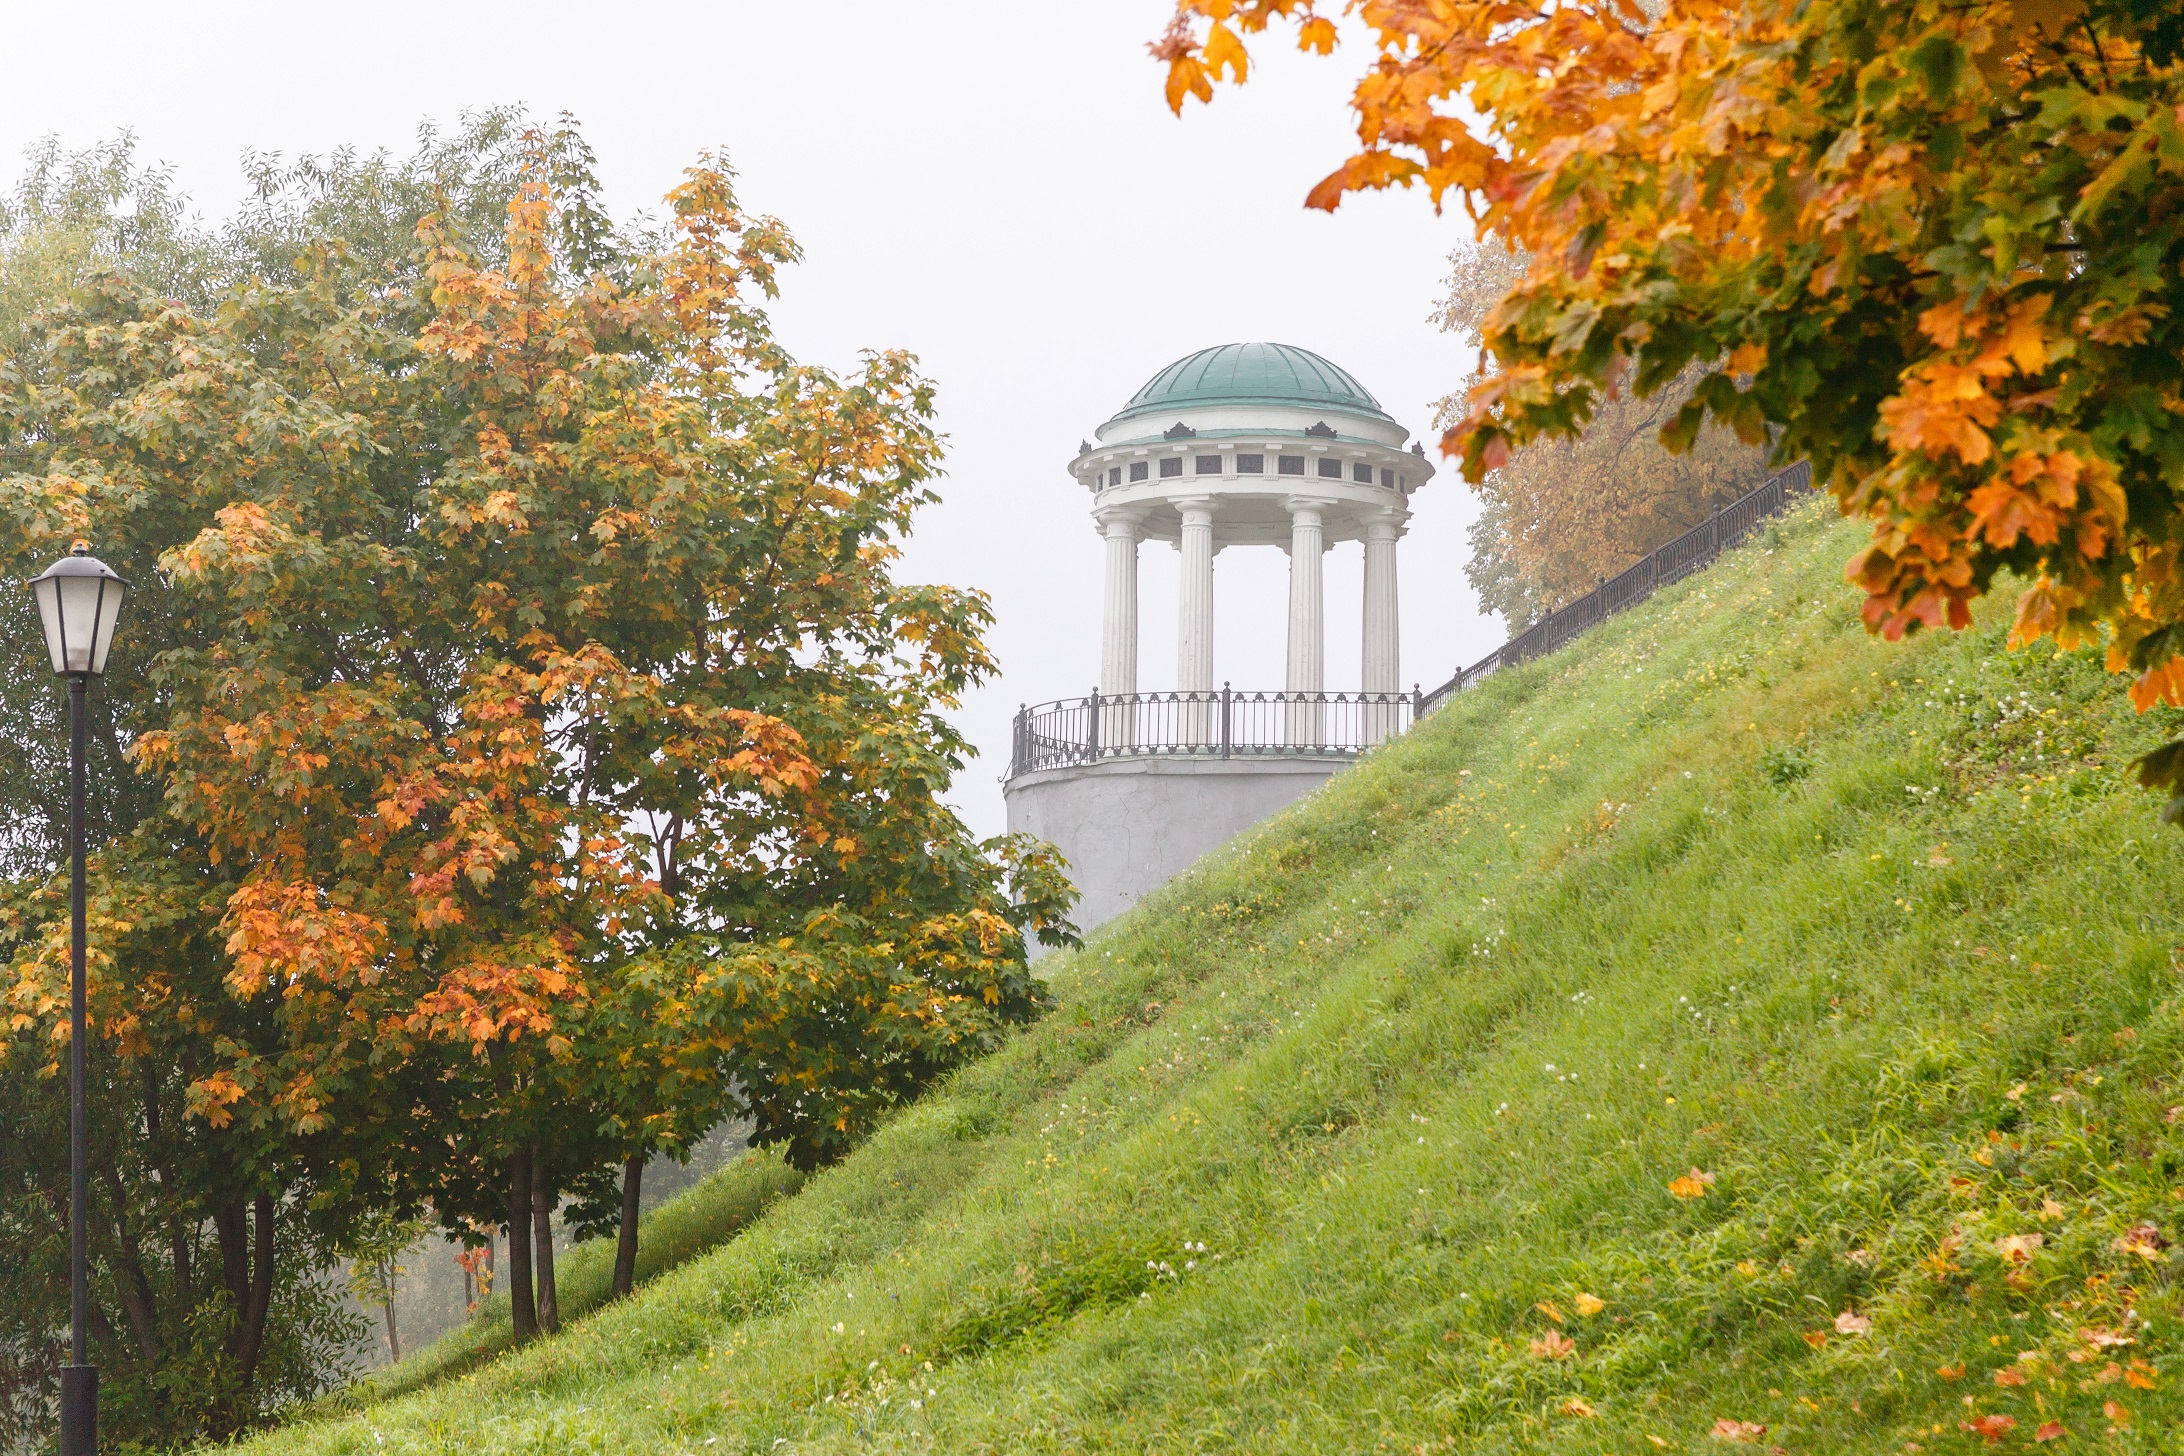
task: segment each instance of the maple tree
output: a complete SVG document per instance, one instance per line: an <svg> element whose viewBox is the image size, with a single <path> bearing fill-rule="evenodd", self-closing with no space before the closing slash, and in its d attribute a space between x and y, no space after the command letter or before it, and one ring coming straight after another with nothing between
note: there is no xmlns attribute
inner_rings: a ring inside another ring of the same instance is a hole
<svg viewBox="0 0 2184 1456"><path fill-rule="evenodd" d="M1652 15L1631 0L1183 0L1155 53L1167 63L1170 105L1248 75L1247 39L1283 21L1307 50L1333 50L1338 12L1355 14L1372 54L1354 93L1360 148L1307 195L1325 209L1357 189L1422 186L1436 207L1457 200L1481 230L1534 260L1483 328L1494 365L1442 442L1476 481L1534 439L1575 434L1620 389L1650 395L1695 363L1714 369L1662 433L1678 449L1713 419L1755 444L1772 431L1777 459L1805 458L1847 512L1871 518L1874 538L1849 565L1871 628L1886 635L1970 622L1970 605L2006 570L2024 579L2012 640L2105 641L2138 706L2184 705L2184 577L2179 576L2184 399L2178 388L2179 201L2184 201L2184 17L2152 0L1673 0ZM2150 785L2184 784L2183 741L2143 761Z"/></svg>
<svg viewBox="0 0 2184 1456"><path fill-rule="evenodd" d="M876 1118L1040 1009L1024 941L1066 942L1070 890L1050 849L1019 838L976 842L939 798L966 752L944 713L991 668L977 594L895 581L891 568L940 463L928 385L903 353L870 354L847 378L794 362L772 338L762 304L796 249L780 223L739 211L723 164L708 158L672 194L664 233L630 237L597 214L582 140L569 128L521 137L496 238L448 206L417 217L410 252L392 254L381 214L359 206L365 247L322 233L326 198L285 219L302 238L282 273L253 269L198 309L109 275L39 322L4 379L7 552L26 561L84 534L120 569L163 584L107 685L128 716L116 739L157 803L99 856L92 1015L116 1083L156 1082L183 1140L220 1186L170 1211L178 1228L209 1217L240 1283L231 1330L262 1340L285 1249L342 1248L385 1220L429 1215L459 1238L502 1224L517 1336L554 1326L552 1215L568 1201L579 1228L618 1221L633 1253L636 1180L648 1154L685 1148L730 1114L806 1168L839 1157ZM18 913L9 1005L18 1060L50 1064L65 1049L56 932L33 899Z"/></svg>
<svg viewBox="0 0 2184 1456"><path fill-rule="evenodd" d="M1766 452L1719 426L1706 426L1688 449L1674 455L1658 442L1658 431L1696 389L1707 371L1696 365L1648 398L1625 392L1602 401L1577 437L1541 439L1519 448L1477 484L1483 507L1468 531L1471 553L1464 570L1484 609L1499 613L1516 632L1620 572L1766 480ZM1439 323L1476 346L1482 324L1526 268L1525 260L1492 243L1457 250ZM1467 389L1442 399L1436 413L1444 426L1462 417L1468 406Z"/></svg>

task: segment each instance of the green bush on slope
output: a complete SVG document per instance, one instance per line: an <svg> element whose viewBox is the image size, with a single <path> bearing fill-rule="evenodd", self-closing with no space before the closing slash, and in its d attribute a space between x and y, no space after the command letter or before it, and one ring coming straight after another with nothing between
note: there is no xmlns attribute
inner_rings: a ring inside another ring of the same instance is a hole
<svg viewBox="0 0 2184 1456"><path fill-rule="evenodd" d="M2135 719L2095 659L2000 651L1996 629L1891 647L1866 639L1839 574L1858 528L1823 523L1816 503L1754 545L1549 659L1499 676L1052 965L1060 1009L1001 1054L967 1070L729 1243L547 1343L426 1391L264 1437L264 1451L1426 1451L1714 1449L1723 1437L1800 1451L2027 1449L2052 1421L2070 1446L2160 1450L2179 1411L2179 1129L2179 839L2123 781L2122 764L2171 725Z"/></svg>

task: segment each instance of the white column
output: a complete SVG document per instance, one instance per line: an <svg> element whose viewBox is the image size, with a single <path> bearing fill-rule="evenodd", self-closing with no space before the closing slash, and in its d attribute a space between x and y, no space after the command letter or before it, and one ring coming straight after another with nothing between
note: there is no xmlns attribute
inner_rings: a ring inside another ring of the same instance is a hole
<svg viewBox="0 0 2184 1456"><path fill-rule="evenodd" d="M1292 521L1290 548L1288 637L1285 690L1292 694L1317 694L1324 691L1324 593L1323 586L1324 512L1330 502L1321 497L1291 496L1284 502ZM1293 703L1287 712L1288 738L1293 747L1321 742L1326 718L1321 704Z"/></svg>
<svg viewBox="0 0 2184 1456"><path fill-rule="evenodd" d="M1173 501L1181 514L1179 608L1178 690L1188 692L1209 692L1213 690L1213 500L1209 497L1186 497Z"/></svg>
<svg viewBox="0 0 2184 1456"><path fill-rule="evenodd" d="M1178 716L1179 735L1185 744L1203 746L1216 741L1218 709L1211 705L1214 688L1213 633L1213 525L1214 503L1211 497L1182 497L1173 500L1181 516L1177 691L1197 696L1183 706Z"/></svg>
<svg viewBox="0 0 2184 1456"><path fill-rule="evenodd" d="M1138 653L1138 549L1141 512L1117 509L1100 513L1097 518L1106 546L1105 601L1100 681L1101 693L1108 696L1128 695L1136 692Z"/></svg>
<svg viewBox="0 0 2184 1456"><path fill-rule="evenodd" d="M1096 514L1106 544L1105 597L1100 682L1102 698L1126 700L1111 703L1101 709L1100 741L1107 752L1135 747L1138 714L1135 704L1127 700L1136 693L1138 656L1138 543L1142 511L1112 509Z"/></svg>
<svg viewBox="0 0 2184 1456"><path fill-rule="evenodd" d="M1408 512L1392 509L1374 513L1364 521L1364 552L1362 630L1362 691L1368 695L1390 695L1400 692L1399 605L1397 578L1397 542L1403 531ZM1392 705L1368 705L1363 717L1368 742L1379 742L1392 732L1398 715Z"/></svg>

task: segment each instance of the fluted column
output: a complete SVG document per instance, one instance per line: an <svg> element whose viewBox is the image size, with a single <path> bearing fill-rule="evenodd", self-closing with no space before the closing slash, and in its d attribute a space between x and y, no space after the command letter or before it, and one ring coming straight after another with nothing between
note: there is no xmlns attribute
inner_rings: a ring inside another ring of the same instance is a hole
<svg viewBox="0 0 2184 1456"><path fill-rule="evenodd" d="M1178 689L1187 692L1207 692L1213 689L1213 501L1206 496L1175 499L1182 521L1180 543Z"/></svg>
<svg viewBox="0 0 2184 1456"><path fill-rule="evenodd" d="M1141 512L1117 509L1100 513L1097 518L1106 546L1105 595L1100 683L1103 696L1132 695L1136 690L1138 652L1138 549Z"/></svg>
<svg viewBox="0 0 2184 1456"><path fill-rule="evenodd" d="M1214 503L1210 497L1184 497L1173 500L1181 516L1179 606L1178 691L1199 696L1187 704L1181 716L1182 738L1191 745L1212 743L1216 717L1207 705L1214 691L1213 630L1213 525Z"/></svg>
<svg viewBox="0 0 2184 1456"><path fill-rule="evenodd" d="M1291 518L1289 609L1285 690L1292 695L1316 695L1324 692L1324 595L1323 582L1324 514L1329 502L1321 497L1291 496L1284 502ZM1314 701L1292 702L1287 713L1288 739L1292 746L1316 745L1323 740L1325 715L1322 705Z"/></svg>
<svg viewBox="0 0 2184 1456"><path fill-rule="evenodd" d="M1137 689L1138 641L1138 545L1142 511L1112 508L1096 515L1106 545L1105 594L1100 682L1101 696L1111 701L1101 711L1100 740L1111 751L1135 746L1138 714L1133 697Z"/></svg>
<svg viewBox="0 0 2184 1456"><path fill-rule="evenodd" d="M1364 521L1364 551L1362 631L1362 691L1367 695L1392 695L1400 692L1399 627L1399 601L1397 579L1397 545L1408 513L1393 509L1374 513ZM1396 715L1392 705L1368 703L1364 715L1367 740L1376 743L1394 731Z"/></svg>

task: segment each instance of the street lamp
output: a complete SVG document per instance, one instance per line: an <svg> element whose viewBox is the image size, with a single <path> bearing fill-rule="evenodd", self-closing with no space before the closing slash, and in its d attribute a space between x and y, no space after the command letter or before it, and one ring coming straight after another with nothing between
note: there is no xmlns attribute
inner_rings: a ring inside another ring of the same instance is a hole
<svg viewBox="0 0 2184 1456"><path fill-rule="evenodd" d="M97 1374L89 1362L87 1234L88 1160L85 858L84 835L87 680L102 675L127 583L79 545L29 584L39 610L53 670L68 679L70 696L71 1016L70 1062L71 1146L70 1258L72 1359L62 1370L60 1456L94 1456L96 1448Z"/></svg>

